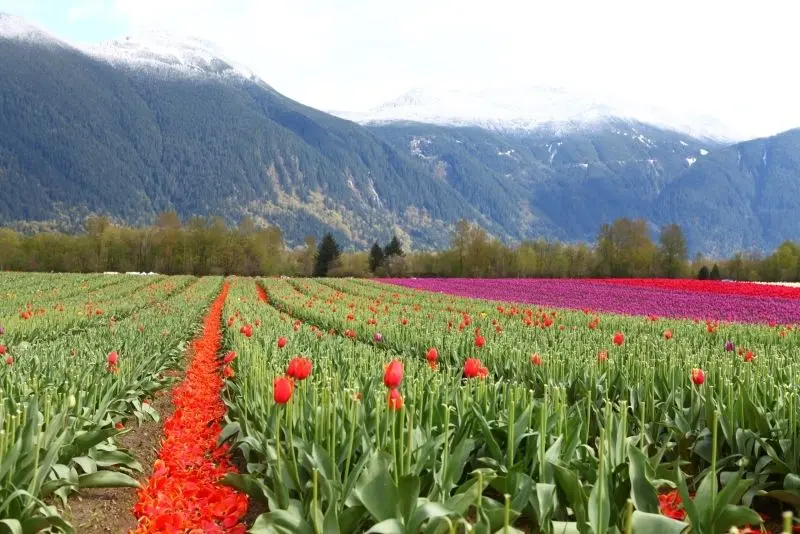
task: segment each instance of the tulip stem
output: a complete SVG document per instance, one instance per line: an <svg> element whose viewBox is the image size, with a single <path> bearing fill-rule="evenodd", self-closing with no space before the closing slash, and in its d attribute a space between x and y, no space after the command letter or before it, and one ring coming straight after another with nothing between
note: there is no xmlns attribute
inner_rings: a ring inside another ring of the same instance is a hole
<svg viewBox="0 0 800 534"><path fill-rule="evenodd" d="M717 466L718 429L718 411L715 409L712 416L712 440L711 463L709 476L712 476L711 493L711 505L709 508L709 515L711 516L716 508L716 504L718 491Z"/></svg>
<svg viewBox="0 0 800 534"><path fill-rule="evenodd" d="M283 502L282 495L280 488L282 475L281 464L281 454L280 425L281 413L277 411L275 419L275 439L276 461L276 466L274 479L275 493L281 508L285 508L287 503Z"/></svg>
<svg viewBox="0 0 800 534"><path fill-rule="evenodd" d="M503 533L509 533L510 521L511 495L507 493L504 496L505 501L504 514L504 524Z"/></svg>
<svg viewBox="0 0 800 534"><path fill-rule="evenodd" d="M508 409L509 413L508 418L508 430L507 459L507 468L510 472L514 463L514 452L515 444L514 442L515 438L514 434L515 426L515 400L512 389L512 393L510 396L510 403Z"/></svg>
<svg viewBox="0 0 800 534"><path fill-rule="evenodd" d="M406 452L407 460L406 475L411 471L412 460L413 444L413 422L414 418L413 415L415 413L411 410L410 406L407 406L408 414L408 428L407 443Z"/></svg>
<svg viewBox="0 0 800 534"><path fill-rule="evenodd" d="M632 534L633 530L632 529L632 524L633 504L632 500L628 499L626 503L626 511L625 530L625 534Z"/></svg>
<svg viewBox="0 0 800 534"><path fill-rule="evenodd" d="M393 412L391 423L392 452L394 463L393 473L394 477L395 485L399 485L399 475L398 473L399 465L397 453L397 444L396 433L397 419L396 412Z"/></svg>
<svg viewBox="0 0 800 534"><path fill-rule="evenodd" d="M349 474L352 455L355 431L358 406L357 405L357 401L353 400L351 405L350 422L351 420L350 430L348 438L348 446L345 464L344 477L341 484L346 485ZM342 496L342 505L343 507L347 496L343 493Z"/></svg>
<svg viewBox="0 0 800 534"><path fill-rule="evenodd" d="M292 403L288 403L287 418L288 443L293 467L294 481L299 492L301 490L301 486L297 459L293 444L293 410Z"/></svg>
<svg viewBox="0 0 800 534"><path fill-rule="evenodd" d="M318 534L317 516L317 512L318 504L317 506L318 496L318 469L315 468L313 471L313 490L311 512L312 516L311 521L314 534Z"/></svg>

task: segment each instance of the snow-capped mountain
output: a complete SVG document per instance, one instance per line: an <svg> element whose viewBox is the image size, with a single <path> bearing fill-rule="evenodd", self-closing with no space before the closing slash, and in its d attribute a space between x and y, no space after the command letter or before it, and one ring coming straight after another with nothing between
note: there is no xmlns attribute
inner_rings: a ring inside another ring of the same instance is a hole
<svg viewBox="0 0 800 534"><path fill-rule="evenodd" d="M57 38L20 17L0 12L0 38L11 39L28 42L40 46L48 45L78 50L94 58L108 62L114 66L144 71L156 75L187 77L201 77L205 76L242 78L264 84L250 69L231 59L212 42L192 37L181 37L161 32L150 32L139 35L127 36L121 39L108 41L98 45L83 47L76 47Z"/></svg>
<svg viewBox="0 0 800 534"><path fill-rule="evenodd" d="M32 24L20 17L0 12L0 39L10 39L24 41L33 42L39 45L60 46L69 46L62 41L53 36L42 29Z"/></svg>
<svg viewBox="0 0 800 534"><path fill-rule="evenodd" d="M130 224L149 224L161 210L175 210L183 219L221 214L230 225L248 216L262 224L277 224L289 244L299 244L308 235L332 231L340 242L364 248L397 232L410 238L415 247L440 247L450 242L452 223L463 217L484 227L492 236L515 241L540 237L592 242L600 225L619 217L644 217L652 228L677 221L685 230L690 249L723 256L746 248L773 250L783 239L798 239L800 130L731 146L714 140L739 137L714 120L672 113L622 100L546 87L473 91L416 90L365 114L337 114L368 124L364 127L305 106L275 91L206 41L154 34L125 38L88 49L75 47L18 18L0 14L0 95L12 103L0 112L0 226L79 229L87 215L103 213ZM446 125L476 125L482 128L453 128Z"/></svg>
<svg viewBox="0 0 800 534"><path fill-rule="evenodd" d="M254 81L261 81L250 69L230 59L214 44L208 41L192 37L178 37L162 32L149 32L141 35L128 36L122 39L109 41L96 46L88 47L84 51L90 55L107 61L116 66L126 66L137 69L142 69L155 73L184 76L201 76L210 75L235 76Z"/></svg>
<svg viewBox="0 0 800 534"><path fill-rule="evenodd" d="M364 124L382 124L396 122L416 122L452 126L476 126L494 130L513 131L549 130L563 133L600 127L610 122L626 121L643 123L689 135L696 138L720 141L736 141L747 137L711 117L679 114L648 105L624 100L613 96L591 96L555 87L535 86L523 88L504 88L475 90L459 89L417 88L396 99L365 112L333 112L333 114Z"/></svg>

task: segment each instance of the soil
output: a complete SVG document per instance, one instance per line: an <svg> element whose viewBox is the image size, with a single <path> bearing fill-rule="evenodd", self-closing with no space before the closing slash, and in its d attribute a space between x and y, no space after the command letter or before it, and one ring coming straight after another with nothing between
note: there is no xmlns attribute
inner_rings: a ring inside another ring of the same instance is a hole
<svg viewBox="0 0 800 534"><path fill-rule="evenodd" d="M80 534L112 533L117 534L127 533L136 529L138 523L133 514L133 508L137 501L137 490L132 488L110 488L106 489L86 489L71 497L68 502L68 508L63 512L65 517ZM172 403L171 388L167 388L156 393L151 405L160 415L160 422L147 421L137 428L135 421L126 425L131 430L115 438L120 447L127 449L141 464L144 470L135 478L144 485L152 472L153 463L157 459L163 433L163 423L172 415L174 408ZM183 373L172 371L167 375L180 379Z"/></svg>

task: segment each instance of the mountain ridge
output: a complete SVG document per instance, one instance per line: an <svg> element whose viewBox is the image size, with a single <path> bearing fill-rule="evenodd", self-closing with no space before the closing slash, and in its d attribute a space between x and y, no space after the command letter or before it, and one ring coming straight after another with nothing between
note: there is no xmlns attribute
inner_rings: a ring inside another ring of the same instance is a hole
<svg viewBox="0 0 800 534"><path fill-rule="evenodd" d="M534 132L539 130L568 132L583 129L601 129L608 123L622 120L633 123L643 123L689 135L698 139L716 142L729 142L744 140L745 136L712 117L677 114L648 105L608 96L587 95L557 87L535 86L518 88L461 89L415 88L397 98L364 112L331 112L336 115L364 124L389 124L395 122L412 122L451 126L476 126L494 130L513 132Z"/></svg>
<svg viewBox="0 0 800 534"><path fill-rule="evenodd" d="M306 236L330 231L346 246L362 248L397 233L414 248L437 248L448 243L453 225L461 216L486 228L490 234L508 242L541 237L572 241L593 241L599 226L618 217L644 217L653 231L673 221L683 225L692 251L723 255L745 248L770 249L782 240L800 238L800 179L800 141L794 130L774 137L730 145L612 116L592 128L511 130L395 121L363 125L311 108L280 94L252 72L210 52L205 43L170 39L160 47L132 39L118 44L113 51L90 52L70 46L41 46L41 35L30 38L0 38L0 71L14 74L0 78L0 196L0 224L78 228L88 214L109 214L128 224L150 224L159 211L174 210L183 218L218 215L231 225L248 215L261 224L278 224L290 246L300 244Z"/></svg>

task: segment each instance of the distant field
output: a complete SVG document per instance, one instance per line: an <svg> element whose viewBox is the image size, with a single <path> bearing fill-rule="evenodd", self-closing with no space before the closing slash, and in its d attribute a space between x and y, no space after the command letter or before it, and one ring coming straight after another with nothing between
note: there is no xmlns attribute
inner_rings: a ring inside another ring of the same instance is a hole
<svg viewBox="0 0 800 534"><path fill-rule="evenodd" d="M567 280L525 279L394 279L385 281L401 286L462 296L510 302L634 315L717 320L790 324L800 321L800 287L796 284L761 284L742 282L650 279Z"/></svg>

